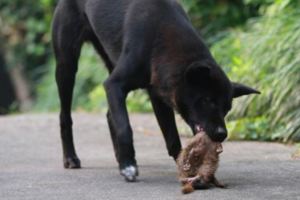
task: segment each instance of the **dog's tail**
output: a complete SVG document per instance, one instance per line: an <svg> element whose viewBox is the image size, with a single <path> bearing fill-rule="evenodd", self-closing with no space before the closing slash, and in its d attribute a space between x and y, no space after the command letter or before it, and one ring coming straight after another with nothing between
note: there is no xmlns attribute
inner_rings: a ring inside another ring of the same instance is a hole
<svg viewBox="0 0 300 200"><path fill-rule="evenodd" d="M182 187L182 193L184 194L188 194L193 192L194 190L192 183L186 183L188 184L184 184Z"/></svg>

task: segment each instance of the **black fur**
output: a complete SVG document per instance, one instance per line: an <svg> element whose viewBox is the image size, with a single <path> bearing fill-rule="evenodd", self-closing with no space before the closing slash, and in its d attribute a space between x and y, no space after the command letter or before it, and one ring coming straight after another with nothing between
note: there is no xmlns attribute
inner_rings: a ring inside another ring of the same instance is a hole
<svg viewBox="0 0 300 200"><path fill-rule="evenodd" d="M129 181L134 181L138 174L133 143L132 131L129 120L125 102L128 92L138 88L143 88L148 91L157 119L163 133L170 156L176 159L181 149L180 141L174 118L174 108L179 112L195 133L200 129L204 129L213 140L222 141L226 138L227 134L224 118L231 107L232 98L258 92L240 84L232 84L213 58L208 49L191 24L181 6L175 0L61 0L57 6L53 23L53 44L57 62L56 77L61 103L60 123L64 157L64 167L69 168L80 168L80 163L73 144L71 110L72 95L81 47L84 42L91 42L105 63L109 71L110 75L104 84L109 106L107 117L116 156L122 174Z"/></svg>

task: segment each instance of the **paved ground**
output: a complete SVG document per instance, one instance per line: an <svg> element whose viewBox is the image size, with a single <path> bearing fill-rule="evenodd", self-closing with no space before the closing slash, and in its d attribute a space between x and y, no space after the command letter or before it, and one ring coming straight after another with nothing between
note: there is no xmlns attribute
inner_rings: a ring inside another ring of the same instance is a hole
<svg viewBox="0 0 300 200"><path fill-rule="evenodd" d="M228 189L212 189L204 191L199 191L185 196L180 193L180 187L176 179L176 168L172 160L168 156L161 136L152 115L136 115L132 117L135 133L135 143L140 170L140 181L136 183L125 183L118 173L113 154L112 147L105 118L101 115L81 114L76 114L74 118L74 132L77 150L82 162L83 169L77 170L66 170L62 168L61 151L57 115L24 115L5 117L0 117L0 200L54 199L71 200L77 199L82 200L88 199L107 200L138 200L211 199L243 200L248 199L292 199L300 199L300 161L291 159L291 154L295 148L279 144L248 142L225 142L224 147L224 152L221 157L221 162L217 177L229 186Z"/></svg>

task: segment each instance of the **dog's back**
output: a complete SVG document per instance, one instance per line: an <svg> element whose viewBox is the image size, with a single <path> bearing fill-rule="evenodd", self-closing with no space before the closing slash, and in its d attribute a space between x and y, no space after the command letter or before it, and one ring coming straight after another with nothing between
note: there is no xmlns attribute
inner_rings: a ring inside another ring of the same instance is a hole
<svg viewBox="0 0 300 200"><path fill-rule="evenodd" d="M94 34L100 42L109 58L115 64L116 64L122 52L123 48L133 48L129 45L134 45L134 48L138 48L143 45L142 42L147 42L149 51L149 55L157 55L169 45L165 39L173 43L172 49L178 49L175 45L175 40L181 48L192 48L191 45L200 44L195 41L200 39L193 28L181 6L174 0L87 0L61 0L57 9L63 9L66 14L65 20L76 17L78 22L73 24L78 26L85 31L84 35ZM172 53L173 59L186 56ZM141 43L139 44L132 44L132 38ZM68 12L73 13L77 15L68 16ZM164 43L157 45L159 40ZM143 60L150 60L148 59L144 57ZM127 44L131 47L126 47Z"/></svg>

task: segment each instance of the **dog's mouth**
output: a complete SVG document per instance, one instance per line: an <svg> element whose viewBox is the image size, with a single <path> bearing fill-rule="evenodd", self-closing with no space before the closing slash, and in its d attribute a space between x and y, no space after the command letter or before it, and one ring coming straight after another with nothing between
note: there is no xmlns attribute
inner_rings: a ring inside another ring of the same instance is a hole
<svg viewBox="0 0 300 200"><path fill-rule="evenodd" d="M222 128L215 129L217 130L210 128L209 126L205 126L202 124L198 123L192 126L191 125L194 135L201 133L207 134L210 138L212 140L216 142L222 142L226 139L227 135L227 133L226 128L222 129ZM222 131L219 131L220 130Z"/></svg>
<svg viewBox="0 0 300 200"><path fill-rule="evenodd" d="M199 124L197 124L194 126L194 130L195 134L203 132L205 132L205 130L203 126Z"/></svg>

